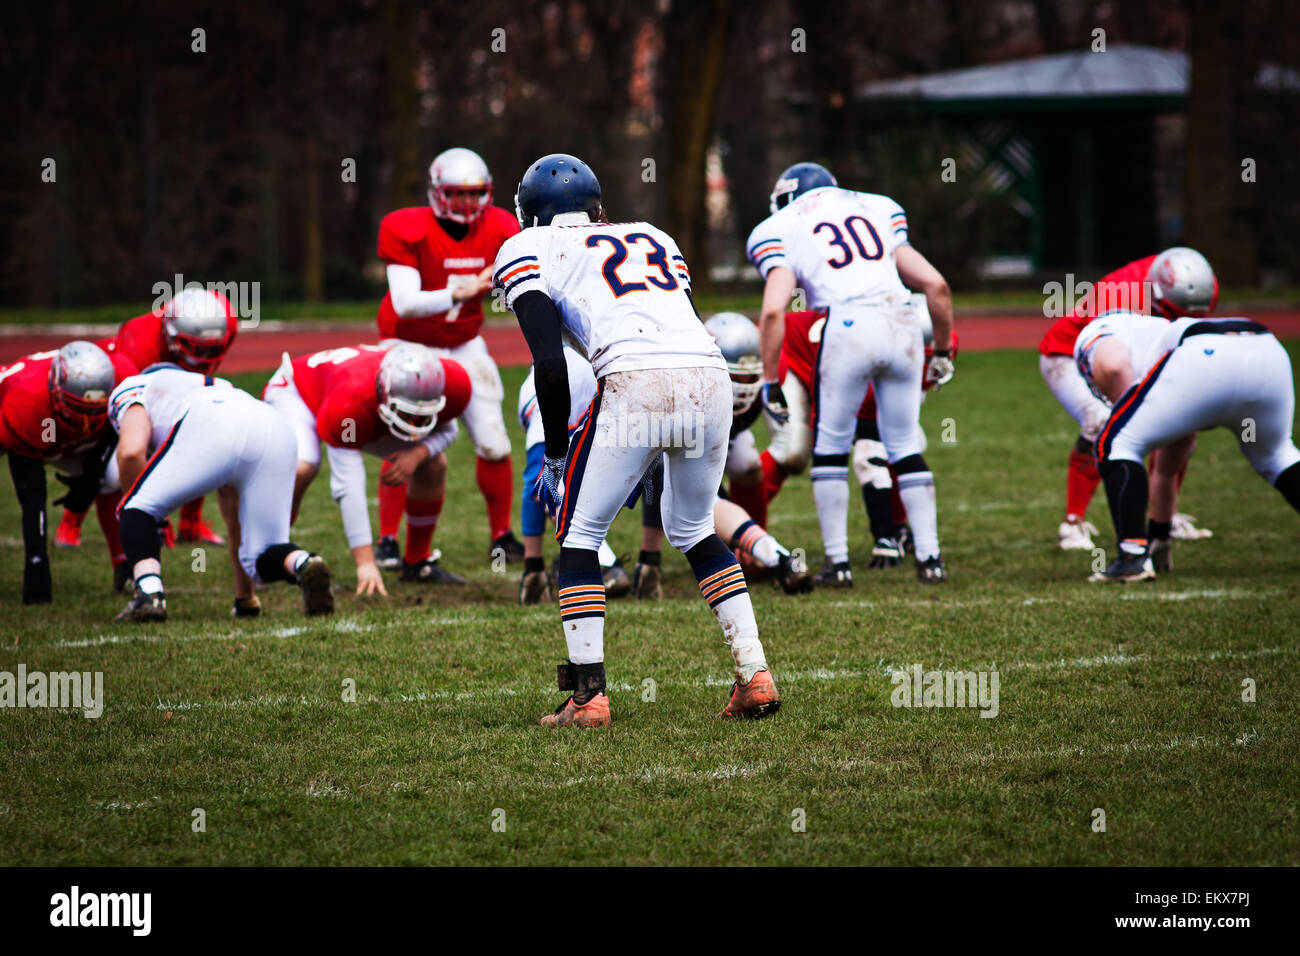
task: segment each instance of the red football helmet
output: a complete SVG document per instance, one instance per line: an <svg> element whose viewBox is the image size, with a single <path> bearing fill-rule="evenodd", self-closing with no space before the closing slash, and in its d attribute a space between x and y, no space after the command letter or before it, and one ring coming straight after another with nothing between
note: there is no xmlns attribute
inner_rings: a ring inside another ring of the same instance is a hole
<svg viewBox="0 0 1300 956"><path fill-rule="evenodd" d="M114 388L116 376L113 364L106 352L94 343L79 340L71 342L59 349L50 366L48 382L52 405L57 417L67 425L86 433L94 432L107 421L109 395Z"/></svg>
<svg viewBox="0 0 1300 956"><path fill-rule="evenodd" d="M438 155L429 166L428 198L436 217L469 225L479 219L491 204L493 196L493 181L486 164L478 154L466 148L452 148Z"/></svg>

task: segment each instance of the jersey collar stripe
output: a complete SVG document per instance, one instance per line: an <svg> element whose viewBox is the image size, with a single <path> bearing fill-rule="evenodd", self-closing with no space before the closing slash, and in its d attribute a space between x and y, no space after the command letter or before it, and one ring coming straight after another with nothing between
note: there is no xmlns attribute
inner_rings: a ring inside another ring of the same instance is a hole
<svg viewBox="0 0 1300 956"><path fill-rule="evenodd" d="M504 272L517 264L530 261L537 262L537 257L528 255L514 259L510 262L505 264L496 271L495 275L499 280Z"/></svg>

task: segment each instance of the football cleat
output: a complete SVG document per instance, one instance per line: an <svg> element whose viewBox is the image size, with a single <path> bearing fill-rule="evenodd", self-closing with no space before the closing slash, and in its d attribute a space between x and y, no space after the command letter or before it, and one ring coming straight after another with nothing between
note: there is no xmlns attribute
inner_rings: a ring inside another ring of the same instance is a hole
<svg viewBox="0 0 1300 956"><path fill-rule="evenodd" d="M918 560L916 564L917 575L920 582L929 584L946 582L948 578L941 555L936 555L923 561Z"/></svg>
<svg viewBox="0 0 1300 956"><path fill-rule="evenodd" d="M780 698L770 673L765 669L755 674L748 683L742 684L737 680L733 685L730 698L720 717L734 719L759 719L775 713L780 709Z"/></svg>
<svg viewBox="0 0 1300 956"><path fill-rule="evenodd" d="M571 695L556 711L541 718L540 725L548 727L607 727L612 721L608 696L603 693L597 693L585 704L579 705Z"/></svg>
<svg viewBox="0 0 1300 956"><path fill-rule="evenodd" d="M499 549L503 553L507 563L516 563L523 560L525 555L522 543L517 540L512 531L508 531L494 540L489 547L489 560L495 560Z"/></svg>
<svg viewBox="0 0 1300 956"><path fill-rule="evenodd" d="M836 588L853 588L853 581L850 562L833 563L827 558L824 562L824 567L816 579L817 586Z"/></svg>
<svg viewBox="0 0 1300 956"><path fill-rule="evenodd" d="M1143 581L1155 578L1156 574L1151 557L1145 553L1139 554L1127 554L1123 553L1109 564L1105 570L1091 575L1088 580L1095 583L1117 583Z"/></svg>
<svg viewBox="0 0 1300 956"><path fill-rule="evenodd" d="M401 577L402 581L437 584L465 584L465 579L442 568L435 557L418 562L403 562Z"/></svg>
<svg viewBox="0 0 1300 956"><path fill-rule="evenodd" d="M802 562L797 567L789 554L783 553L778 555L778 563L774 571L773 581L783 589L786 594L808 593L814 589L814 579L812 574Z"/></svg>
<svg viewBox="0 0 1300 956"><path fill-rule="evenodd" d="M1213 536L1213 531L1195 526L1195 517L1182 513L1177 513L1172 517L1170 534L1171 538L1181 540L1192 540L1209 538Z"/></svg>
<svg viewBox="0 0 1300 956"><path fill-rule="evenodd" d="M1161 538L1151 540L1148 553L1151 559L1154 570L1158 574L1169 573L1172 569L1172 538Z"/></svg>
<svg viewBox="0 0 1300 956"><path fill-rule="evenodd" d="M161 622L167 619L165 596L163 592L146 594L137 587L133 597L125 608L114 618L114 622Z"/></svg>
<svg viewBox="0 0 1300 956"><path fill-rule="evenodd" d="M632 581L632 590L638 600L660 600L662 596L662 581L661 568L657 565L639 563L635 566Z"/></svg>
<svg viewBox="0 0 1300 956"><path fill-rule="evenodd" d="M903 548L897 540L892 538L878 538L873 547L871 558L868 565L868 569L881 569L901 566L904 552Z"/></svg>
<svg viewBox="0 0 1300 956"><path fill-rule="evenodd" d="M82 530L80 522L71 519L71 513L65 510L55 533L55 546L63 548L73 548L80 547Z"/></svg>
<svg viewBox="0 0 1300 956"><path fill-rule="evenodd" d="M1058 547L1063 550L1092 550L1095 546L1091 535L1097 533L1097 528L1091 523L1085 520L1073 522L1067 520L1062 522L1058 528Z"/></svg>
<svg viewBox="0 0 1300 956"><path fill-rule="evenodd" d="M897 526L894 537L897 542L900 549L905 553L911 554L914 553L914 537L910 525L904 523Z"/></svg>
<svg viewBox="0 0 1300 956"><path fill-rule="evenodd" d="M331 573L324 559L318 555L311 553L297 573L297 583L302 593L304 613L309 616L332 614L334 610L334 604L331 585Z"/></svg>
<svg viewBox="0 0 1300 956"><path fill-rule="evenodd" d="M552 601L554 597L551 581L546 571L524 572L521 576L519 602L521 606L529 606Z"/></svg>
<svg viewBox="0 0 1300 956"><path fill-rule="evenodd" d="M391 536L382 536L375 546L375 562L377 567L384 570L400 570L402 566L402 560L397 539Z"/></svg>
<svg viewBox="0 0 1300 956"><path fill-rule="evenodd" d="M196 542L219 546L225 545L225 539L217 533L206 520L200 518L193 522L182 521L179 526L179 530L176 540L183 542Z"/></svg>
<svg viewBox="0 0 1300 956"><path fill-rule="evenodd" d="M606 568L602 569L602 575L607 599L615 599L627 596L632 591L632 584L620 562Z"/></svg>
<svg viewBox="0 0 1300 956"><path fill-rule="evenodd" d="M246 598L236 597L233 602L232 617L237 618L250 618L259 617L261 612L261 607L260 602L256 595Z"/></svg>
<svg viewBox="0 0 1300 956"><path fill-rule="evenodd" d="M133 579L130 564L124 560L113 566L113 590L117 593L126 594L130 592Z"/></svg>

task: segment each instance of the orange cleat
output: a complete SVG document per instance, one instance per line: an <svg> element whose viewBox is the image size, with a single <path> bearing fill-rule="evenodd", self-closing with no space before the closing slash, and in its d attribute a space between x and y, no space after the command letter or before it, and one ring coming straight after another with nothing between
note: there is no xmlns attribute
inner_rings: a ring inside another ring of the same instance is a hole
<svg viewBox="0 0 1300 956"><path fill-rule="evenodd" d="M81 546L81 520L85 514L75 516L65 509L55 534L55 546L63 548L75 548Z"/></svg>
<svg viewBox="0 0 1300 956"><path fill-rule="evenodd" d="M608 726L612 721L608 697L604 693L594 695L586 704L578 705L571 695L555 713L544 716L541 720L542 726L553 727L601 727Z"/></svg>
<svg viewBox="0 0 1300 956"><path fill-rule="evenodd" d="M758 719L776 713L780 706L780 698L770 673L767 669L758 672L747 684L734 683L730 700L720 716L726 718Z"/></svg>
<svg viewBox="0 0 1300 956"><path fill-rule="evenodd" d="M197 542L220 546L226 544L225 539L216 532L202 517L192 522L182 520L180 524L177 539L182 542Z"/></svg>

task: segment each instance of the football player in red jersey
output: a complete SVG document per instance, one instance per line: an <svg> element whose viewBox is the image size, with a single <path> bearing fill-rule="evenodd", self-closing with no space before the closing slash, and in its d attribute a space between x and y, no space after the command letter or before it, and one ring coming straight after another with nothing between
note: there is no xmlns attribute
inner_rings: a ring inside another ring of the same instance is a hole
<svg viewBox="0 0 1300 956"><path fill-rule="evenodd" d="M29 355L0 370L0 449L8 454L9 468L21 507L25 557L22 594L24 604L49 602L52 598L45 525L46 483L44 466L47 461L75 477L57 476L69 486L68 494L56 501L84 511L100 490L101 482L117 441L108 426L108 398L114 386L135 371L128 361L113 358L92 342L74 341L57 350ZM110 555L122 549L109 538Z"/></svg>
<svg viewBox="0 0 1300 956"><path fill-rule="evenodd" d="M1058 545L1065 550L1091 550L1094 546L1091 535L1097 529L1086 521L1086 511L1101 480L1093 445L1111 409L1093 394L1074 363L1074 344L1080 332L1090 321L1109 311L1125 311L1162 316L1171 320L1186 316L1204 316L1213 311L1218 297L1218 282L1209 263L1198 251L1184 247L1174 247L1132 262L1102 277L1072 312L1054 322L1039 344L1041 374L1055 397L1079 424L1080 435L1069 456L1066 515L1058 530ZM1173 514L1173 538L1206 538L1212 533L1195 527L1188 515ZM1178 472L1174 487L1152 492L1175 502L1185 468Z"/></svg>
<svg viewBox="0 0 1300 956"><path fill-rule="evenodd" d="M446 461L444 451L457 434L456 420L471 401L470 376L460 364L414 342L394 345L364 345L327 350L292 359L287 355L263 392L263 399L281 412L294 430L299 451L293 502L295 520L303 493L319 470L321 441L325 441L330 464L331 493L342 513L344 529L357 566L357 594L388 594L375 561L366 496L365 452L383 457L389 468L381 474L381 485L411 485L403 503L408 526L402 580L432 583L463 583L463 579L442 569L430 547L445 495Z"/></svg>
<svg viewBox="0 0 1300 956"><path fill-rule="evenodd" d="M97 344L112 356L130 362L136 372L161 362L174 362L186 370L213 374L235 339L238 324L235 310L221 292L205 290L196 284L183 289L162 307L126 321L114 336L100 340ZM178 540L223 545L225 540L202 518L203 498L198 498L182 507ZM61 547L75 547L80 544L81 526L86 514L66 509L56 530L55 543ZM108 523L116 524L115 510L119 493L114 490L96 505L102 527L109 533Z"/></svg>
<svg viewBox="0 0 1300 956"><path fill-rule="evenodd" d="M378 254L386 265L389 290L379 308L378 323L382 336L416 342L433 348L462 364L473 382L473 395L462 417L477 454L476 481L486 503L490 530L489 556L500 550L508 561L523 560L523 547L511 530L513 483L510 443L503 415L504 390L497 367L479 333L483 320L482 296L492 288L492 267L501 244L521 230L515 215L492 205L492 177L482 159L470 149L454 148L437 155L429 169L428 206L399 209L384 217L379 229ZM397 540L403 508L404 484L385 483L380 485L379 504L380 519L379 566L391 568L399 567Z"/></svg>

